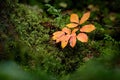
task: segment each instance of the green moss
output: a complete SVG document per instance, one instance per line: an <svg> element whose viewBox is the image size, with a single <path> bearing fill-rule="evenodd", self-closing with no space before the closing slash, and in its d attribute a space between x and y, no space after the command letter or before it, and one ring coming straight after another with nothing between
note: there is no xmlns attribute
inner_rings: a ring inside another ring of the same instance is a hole
<svg viewBox="0 0 120 80"><path fill-rule="evenodd" d="M51 27L45 25L47 24L43 22L47 21L46 20L47 18L48 24L51 19L43 15L44 13L37 10L33 10L33 8L31 7L20 4L20 5L18 4L11 15L11 20L14 25L15 25L16 29L17 32L19 36L19 40L28 47L29 52L27 54L31 58L28 58L27 63L31 68L40 66L43 70L50 72L53 72L59 74L67 73L73 71L81 64L83 55L81 55L81 50L82 52L81 46L78 50L76 46L76 48L73 49L69 47L65 47L67 48L63 50L60 46L59 44L54 44L54 41L51 40L51 35L50 33L55 31L58 26L59 28L61 21L56 28L54 24L50 24L53 25L53 29L51 30ZM23 56L25 55L20 55ZM60 19L62 19L61 17Z"/></svg>
<svg viewBox="0 0 120 80"><path fill-rule="evenodd" d="M93 35L89 35L89 42L87 43L82 43L77 41L77 43L75 47L73 48L69 47L69 45L64 49L63 50L60 46L60 44L55 44L55 42L51 40L52 33L60 29L65 26L65 25L69 20L69 19L68 15L64 15L60 14L58 16L54 16L50 17L49 15L46 15L46 13L38 8L36 8L21 4L16 4L10 15L10 20L9 18L10 23L14 26L14 28L9 30L9 28L6 32L12 31L16 32L8 35L10 36L7 36L8 33L5 34L1 33L2 35L2 39L5 38L5 44L6 42L5 49L6 50L5 53L10 57L8 58L14 60L23 66L29 67L31 69L36 69L40 68L46 71L47 72L53 73L57 75L59 74L60 75L68 73L72 73L74 71L79 67L82 65L84 65L85 62L95 57L99 57L102 54L108 53L110 52L106 45L108 44L110 44L106 42L110 40L110 43L114 43L113 40L113 38L109 36L105 36L105 32L104 27L97 23L95 23L97 30L90 34L92 34ZM101 40L97 38L98 35L98 37L102 36ZM2 29L3 31L7 29L3 27ZM101 48L104 46L105 49ZM116 52L113 51L111 54ZM112 44L108 45L111 46L112 46ZM11 36L13 37L11 40ZM50 14L53 15L55 14Z"/></svg>

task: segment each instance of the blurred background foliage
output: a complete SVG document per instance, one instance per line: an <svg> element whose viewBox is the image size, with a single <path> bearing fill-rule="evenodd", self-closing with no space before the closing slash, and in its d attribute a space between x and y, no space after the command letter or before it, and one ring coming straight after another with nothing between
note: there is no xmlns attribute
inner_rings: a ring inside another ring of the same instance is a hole
<svg viewBox="0 0 120 80"><path fill-rule="evenodd" d="M119 35L120 33L120 28L119 24L120 20L119 8L120 8L119 4L120 0L113 0L115 1L109 0L110 1L100 0L96 1L92 0L86 0L82 1L76 0L23 0L0 0L0 57L0 62L1 60L0 69L0 79L3 80L92 80L90 79L97 80L106 80L110 79L115 80L119 80L120 68L120 39ZM74 12L78 14L81 17L84 12L91 10L91 14L90 19L85 23L93 23L97 29L89 34L89 39L88 43L82 43L78 41L74 49L68 46L64 49L60 48L60 44L55 44L55 42L51 39L52 33L63 28L65 24L69 23L70 14Z"/></svg>
<svg viewBox="0 0 120 80"><path fill-rule="evenodd" d="M64 9L82 9L83 10L89 6L90 4L100 7L101 11L103 8L108 8L112 11L117 11L118 13L120 8L119 4L119 0L113 0L115 1L111 0L107 1L103 0L96 1L92 0L87 0L81 1L77 0L73 1L75 0L61 0L63 1L59 0L19 0L20 3L23 3L33 5L37 5L43 8L44 8L44 4L49 4L57 8Z"/></svg>

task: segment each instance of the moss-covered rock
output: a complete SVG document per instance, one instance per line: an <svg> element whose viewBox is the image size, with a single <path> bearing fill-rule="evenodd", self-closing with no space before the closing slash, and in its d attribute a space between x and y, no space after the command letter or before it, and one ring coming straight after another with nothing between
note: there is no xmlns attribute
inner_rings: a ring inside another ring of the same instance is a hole
<svg viewBox="0 0 120 80"><path fill-rule="evenodd" d="M83 56L83 54L81 54L83 47L82 49L83 44L79 43L82 45L80 46L75 46L77 47L73 49L69 47L65 47L67 48L63 50L63 49L59 47L59 44L55 44L54 41L51 40L51 31L54 32L58 27L55 26L51 24L53 28L51 30L51 27L46 27L46 25L52 20L48 18L47 19L48 22L44 22L46 21L46 16L44 16L44 12L39 11L39 9L37 9L37 10L29 6L21 5L23 4L18 4L14 10L13 10L11 15L10 15L12 23L14 24L16 32L17 32L19 36L18 40L27 46L28 46L28 50L29 50L27 54L30 58L27 58L28 60L25 59L28 62L26 62L21 64L25 64L25 63L30 66L30 67L34 69L36 67L40 67L45 70L49 72L53 72L58 74L67 73L73 71L81 64ZM21 56L25 56L25 55L18 54ZM25 58L25 57L22 58L22 59ZM77 48L80 47L79 49Z"/></svg>
<svg viewBox="0 0 120 80"><path fill-rule="evenodd" d="M115 43L111 37L109 35L105 36L105 34L101 27L96 23L97 28L98 28L98 32L93 32L92 35L88 35L90 36L89 41L90 42L86 43L77 42L77 45L73 48L72 48L68 46L64 49L63 50L60 46L60 44L55 44L55 42L51 40L52 33L62 28L66 20L67 19L62 18L60 18L64 16L60 15L56 18L57 17L51 17L46 15L46 13L42 10L38 8L16 3L14 6L15 7L11 7L12 11L9 13L9 17L3 19L7 19L1 23L0 21L1 29L1 33L0 31L1 37L0 49L1 47L0 51L4 57L7 57L4 59L12 60L10 59L14 60L23 66L28 67L31 69L38 69L38 67L41 68L47 72L52 72L57 74L61 74L70 73L74 71L79 67L85 63L83 62L85 62L94 57L98 57L100 54L105 53L102 49L102 47L110 43L105 43L105 42L110 40L110 42ZM103 34L102 36L103 38L98 40L97 41L96 36L102 35L98 33L99 32ZM108 45L110 46L111 45L112 47L112 44ZM7 13L5 13L5 17ZM63 23L60 22L63 21ZM67 18L68 20L68 15ZM93 40L90 39L92 38Z"/></svg>

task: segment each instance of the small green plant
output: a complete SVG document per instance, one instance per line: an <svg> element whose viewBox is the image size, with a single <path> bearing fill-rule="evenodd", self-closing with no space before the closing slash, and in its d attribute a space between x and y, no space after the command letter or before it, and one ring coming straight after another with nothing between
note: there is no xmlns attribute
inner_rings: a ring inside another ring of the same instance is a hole
<svg viewBox="0 0 120 80"><path fill-rule="evenodd" d="M55 16L60 16L60 14L61 10L59 8L59 10L49 4L47 4L45 5L49 8L47 10L49 14L51 14Z"/></svg>
<svg viewBox="0 0 120 80"><path fill-rule="evenodd" d="M81 25L82 24L86 21L87 21L90 16L90 12L86 12L82 17L79 22L79 18L77 14L71 14L70 18L70 22L72 22L66 25L68 27L65 27L61 30L63 31L57 31L53 33L53 35L52 39L57 41L56 42L56 43L61 42L61 47L64 48L67 46L68 42L69 42L71 47L74 47L76 44L76 39L77 39L82 42L87 42L88 40L88 36L84 33L88 33L94 30L95 30L95 26L92 24L84 25L82 28ZM79 34L77 35L76 33L79 29Z"/></svg>

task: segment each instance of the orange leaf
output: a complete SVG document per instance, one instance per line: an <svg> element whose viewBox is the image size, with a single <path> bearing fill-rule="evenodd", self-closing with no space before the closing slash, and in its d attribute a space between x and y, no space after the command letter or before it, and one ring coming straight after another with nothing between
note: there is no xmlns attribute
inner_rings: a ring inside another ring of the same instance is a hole
<svg viewBox="0 0 120 80"><path fill-rule="evenodd" d="M61 31L56 31L58 32L54 32L53 35L52 39L55 40L65 34L65 33Z"/></svg>
<svg viewBox="0 0 120 80"><path fill-rule="evenodd" d="M69 38L70 38L70 35L65 35L65 36L61 38L63 38L61 42L61 47L64 48L67 46Z"/></svg>
<svg viewBox="0 0 120 80"><path fill-rule="evenodd" d="M77 35L77 39L82 42L87 42L88 40L88 36L84 33L80 33Z"/></svg>
<svg viewBox="0 0 120 80"><path fill-rule="evenodd" d="M52 39L55 40L57 39L57 36L53 36Z"/></svg>
<svg viewBox="0 0 120 80"><path fill-rule="evenodd" d="M71 22L79 23L79 18L77 14L71 14L70 19Z"/></svg>
<svg viewBox="0 0 120 80"><path fill-rule="evenodd" d="M64 32L68 34L71 34L71 30L69 28L65 27L61 30Z"/></svg>
<svg viewBox="0 0 120 80"><path fill-rule="evenodd" d="M61 31L57 31L52 34L55 35L56 35L64 33L64 32Z"/></svg>
<svg viewBox="0 0 120 80"><path fill-rule="evenodd" d="M68 42L69 41L62 41L61 43L61 47L64 48L67 46Z"/></svg>
<svg viewBox="0 0 120 80"><path fill-rule="evenodd" d="M62 35L62 36L56 39L56 43L57 43L64 40L64 36L66 35Z"/></svg>
<svg viewBox="0 0 120 80"><path fill-rule="evenodd" d="M78 24L74 23L70 23L66 25L68 28L73 28L78 26Z"/></svg>
<svg viewBox="0 0 120 80"><path fill-rule="evenodd" d="M94 30L95 30L95 26L93 24L89 24L84 26L79 30L82 32L88 32L88 33Z"/></svg>
<svg viewBox="0 0 120 80"><path fill-rule="evenodd" d="M76 45L76 33L72 33L71 36L70 40L69 43L70 41L70 46L73 47Z"/></svg>
<svg viewBox="0 0 120 80"><path fill-rule="evenodd" d="M82 24L86 21L87 21L90 16L90 12L85 12L87 13L84 13L80 21L80 24Z"/></svg>
<svg viewBox="0 0 120 80"><path fill-rule="evenodd" d="M73 33L74 33L79 30L78 28L74 28L72 32Z"/></svg>

